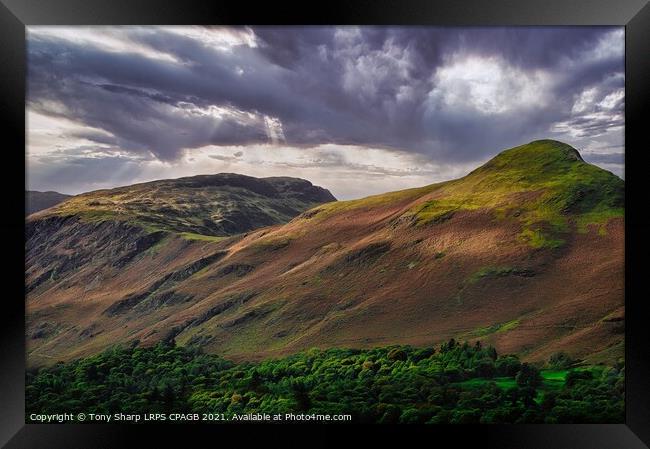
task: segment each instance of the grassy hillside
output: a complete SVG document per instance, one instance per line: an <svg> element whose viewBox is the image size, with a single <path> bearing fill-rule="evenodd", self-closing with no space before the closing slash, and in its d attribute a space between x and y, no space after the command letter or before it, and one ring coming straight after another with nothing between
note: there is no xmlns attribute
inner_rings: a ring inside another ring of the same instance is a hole
<svg viewBox="0 0 650 449"><path fill-rule="evenodd" d="M609 172L585 162L574 148L561 142L550 140L540 140L504 151L487 163L460 179L409 190L374 196L360 200L341 202L318 208L325 214L337 211L371 207L393 202L401 198L427 198L423 201L418 201L401 218L411 218L417 225L425 225L448 219L456 212L490 209L498 219L516 217L523 226L519 237L534 247L555 247L563 245L562 234L570 232L572 223L577 225L580 232L585 232L589 225L598 225L600 232L605 232L603 225L611 218L624 216L624 181Z"/></svg>
<svg viewBox="0 0 650 449"><path fill-rule="evenodd" d="M103 199L70 200L42 216L34 215L28 239L28 358L32 366L92 355L119 341L148 346L164 340L201 348L237 360L256 360L287 355L311 348L354 347L367 348L397 344L427 346L454 338L478 340L505 353L517 353L524 361L544 361L559 350L592 363L615 363L623 354L624 306L624 182L613 174L585 162L573 148L560 142L543 140L507 150L461 179L361 199L316 205L285 224L265 227L223 238L220 232L204 230L195 220L194 210L211 207L204 196L215 187L200 180L183 186L152 183L95 194ZM241 202L268 199L261 185L259 193L238 195L229 190L235 210ZM150 201L145 218L140 214L142 202ZM216 224L224 210L219 208L211 220Z"/></svg>
<svg viewBox="0 0 650 449"><path fill-rule="evenodd" d="M210 236L227 236L270 225L285 223L306 209L321 203L336 200L329 192L304 180L295 178L257 178L241 175L224 173L150 182L112 189L95 191L79 195L39 215L39 219L56 216L73 216L90 223L98 223L110 220L124 222L151 232L160 231L182 232Z"/></svg>

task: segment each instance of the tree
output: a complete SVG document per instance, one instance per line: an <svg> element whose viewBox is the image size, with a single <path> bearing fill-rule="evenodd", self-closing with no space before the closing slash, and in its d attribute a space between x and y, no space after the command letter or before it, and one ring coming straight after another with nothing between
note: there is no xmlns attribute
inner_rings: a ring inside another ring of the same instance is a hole
<svg viewBox="0 0 650 449"><path fill-rule="evenodd" d="M249 383L249 388L254 391L258 391L262 385L262 379L259 373L255 368L251 373L251 377Z"/></svg>
<svg viewBox="0 0 650 449"><path fill-rule="evenodd" d="M403 411L400 417L399 421L402 423L418 423L422 421L422 419L418 410L414 408L408 408Z"/></svg>
<svg viewBox="0 0 650 449"><path fill-rule="evenodd" d="M541 403L541 408L546 412L548 412L552 410L556 405L557 392L549 391L545 392Z"/></svg>
<svg viewBox="0 0 650 449"><path fill-rule="evenodd" d="M333 349L315 353L300 353L289 357L254 363L234 364L214 355L198 353L182 346L173 347L163 344L147 348L125 348L112 350L87 358L27 372L25 393L27 416L31 413L57 413L62 406L74 413L94 410L98 412L155 413L171 411L256 413L286 413L299 410L320 413L349 413L362 422L424 422L437 423L460 422L622 422L624 415L624 366L570 370L564 387L545 391L538 406L540 373L533 365L523 364L514 356L497 357L494 363L491 348L454 342L442 346L454 348L435 353L429 348L416 349L404 346L381 347L368 350ZM505 386L500 382L487 382L479 377L489 377L493 362L495 374L516 379L517 387ZM397 348L410 363L388 361L388 354Z"/></svg>
<svg viewBox="0 0 650 449"><path fill-rule="evenodd" d="M585 380L589 380L593 378L593 374L589 371L583 370L573 370L568 373L566 377L565 384L568 387L573 387L576 383L576 381Z"/></svg>
<svg viewBox="0 0 650 449"><path fill-rule="evenodd" d="M489 358L486 358L479 360L476 366L476 373L479 377L492 378L495 372L495 368L493 360Z"/></svg>
<svg viewBox="0 0 650 449"><path fill-rule="evenodd" d="M553 354L549 359L548 364L551 368L561 370L567 369L574 365L575 361L567 354L563 352L557 352Z"/></svg>
<svg viewBox="0 0 650 449"><path fill-rule="evenodd" d="M163 397L162 397L166 410L171 411L173 411L175 397L176 397L173 387L169 384L166 384L163 391Z"/></svg>
<svg viewBox="0 0 650 449"><path fill-rule="evenodd" d="M521 367L521 363L516 356L509 355L507 356L503 356L497 359L495 363L496 374L499 376L509 377L513 377L518 373Z"/></svg>
<svg viewBox="0 0 650 449"><path fill-rule="evenodd" d="M518 374L516 375L515 380L517 384L521 387L527 387L536 388L541 385L542 379L538 369L531 365L527 363L523 363Z"/></svg>
<svg viewBox="0 0 650 449"><path fill-rule="evenodd" d="M306 411L310 409L311 405L311 400L309 396L309 392L304 382L300 380L295 380L291 382L292 395L296 403L296 407L298 411Z"/></svg>
<svg viewBox="0 0 650 449"><path fill-rule="evenodd" d="M87 379L94 381L98 379L98 373L96 365L92 364L87 367L85 375L86 375Z"/></svg>
<svg viewBox="0 0 650 449"><path fill-rule="evenodd" d="M453 338L451 338L448 343L444 343L441 345L440 352L449 352L453 350L456 346L456 340Z"/></svg>
<svg viewBox="0 0 650 449"><path fill-rule="evenodd" d="M395 348L391 350L390 350L387 356L388 360L399 360L403 361L407 359L407 355L405 351L401 348Z"/></svg>

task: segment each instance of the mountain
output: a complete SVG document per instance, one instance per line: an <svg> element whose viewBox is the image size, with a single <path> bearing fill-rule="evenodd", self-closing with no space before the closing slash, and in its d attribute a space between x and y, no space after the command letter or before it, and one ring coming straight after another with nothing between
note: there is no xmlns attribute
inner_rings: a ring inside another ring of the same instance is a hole
<svg viewBox="0 0 650 449"><path fill-rule="evenodd" d="M62 202L71 197L72 196L52 191L43 192L37 191L25 191L25 201L26 207L25 214L26 216L31 214L53 206Z"/></svg>
<svg viewBox="0 0 650 449"><path fill-rule="evenodd" d="M160 231L170 231L216 237L232 235L265 226L285 223L303 211L318 204L336 200L330 192L303 179L284 177L258 178L236 174L224 173L215 175L205 175L150 182L106 190L100 190L78 195L62 204L39 215L40 219L51 217L78 217L84 222L101 223L109 221L138 227L151 232Z"/></svg>
<svg viewBox="0 0 650 449"><path fill-rule="evenodd" d="M370 347L394 344L430 345L455 337L494 345L500 353L517 353L525 360L543 360L560 350L593 363L613 361L623 356L624 300L624 180L583 160L575 149L558 141L540 140L505 151L461 179L350 201L329 202L313 207L284 224L269 226L224 238L205 236L186 238L174 212L170 221L167 210L138 219L109 203L99 214L90 198L82 204L73 199L45 214L32 216L27 228L27 292L28 364L38 365L90 355L121 341L146 345L173 338L179 345L194 344L234 360L252 360L283 355L314 347ZM158 194L145 194L152 185L137 188L138 196L157 201ZM111 195L120 206L130 203L128 194ZM173 210L192 207L178 199Z"/></svg>

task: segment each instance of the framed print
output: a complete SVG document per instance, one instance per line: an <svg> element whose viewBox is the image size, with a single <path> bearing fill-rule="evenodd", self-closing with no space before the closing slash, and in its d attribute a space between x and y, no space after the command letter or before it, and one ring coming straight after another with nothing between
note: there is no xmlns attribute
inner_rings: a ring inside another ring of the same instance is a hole
<svg viewBox="0 0 650 449"><path fill-rule="evenodd" d="M233 438L246 446L293 438L305 445L401 443L424 439L501 448L644 448L650 440L647 328L644 324L644 259L648 249L643 191L647 157L640 144L647 103L649 6L643 1L610 2L333 2L302 10L284 4L256 7L229 3L26 1L2 0L2 107L8 127L5 230L7 252L2 395L2 443L10 447L125 447L139 438L165 445L188 446L188 437Z"/></svg>

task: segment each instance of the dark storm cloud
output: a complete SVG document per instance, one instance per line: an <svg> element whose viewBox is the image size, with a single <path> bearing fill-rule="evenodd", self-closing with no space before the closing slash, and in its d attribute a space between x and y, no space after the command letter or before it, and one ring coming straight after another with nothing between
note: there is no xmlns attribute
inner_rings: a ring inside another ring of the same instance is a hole
<svg viewBox="0 0 650 449"><path fill-rule="evenodd" d="M299 27L235 28L215 33L255 34L256 47L242 42L227 49L218 49L207 40L162 28L154 29L126 27L112 33L135 50L114 51L97 44L39 34L36 27L28 34L28 107L47 115L65 117L105 132L85 134L84 138L138 154L151 153L161 160L175 160L184 149L206 146L276 142L296 146L309 146L327 143L352 144L413 151L440 161L470 161L534 138L549 137L551 127L560 124L576 137L593 137L622 124L623 99L612 100L612 95L623 86L623 52L611 28L593 27L466 29L414 27ZM440 72L475 58L493 78L477 81L460 72L460 80L440 78ZM504 107L479 101L482 94L478 82L492 83ZM581 109L574 106L590 87L593 92ZM518 104L517 97L533 91L530 104ZM466 94L462 102L453 99Z"/></svg>
<svg viewBox="0 0 650 449"><path fill-rule="evenodd" d="M565 58L576 59L583 53L592 49L597 41L606 33L612 29L608 27L527 27L495 28L488 27L484 28L471 28L459 32L456 40L460 46L465 46L467 52L481 54L499 55L508 60L510 64L527 69L547 69L559 66Z"/></svg>

